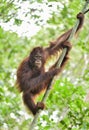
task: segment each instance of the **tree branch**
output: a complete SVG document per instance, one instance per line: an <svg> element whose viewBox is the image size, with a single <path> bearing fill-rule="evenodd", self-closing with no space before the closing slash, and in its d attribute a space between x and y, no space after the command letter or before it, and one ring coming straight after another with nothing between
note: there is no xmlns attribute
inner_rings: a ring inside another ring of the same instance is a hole
<svg viewBox="0 0 89 130"><path fill-rule="evenodd" d="M30 129L28 130L34 130L34 128L37 122L38 117L40 114L41 110L39 110L35 116L30 126ZM60 57L59 58L56 68L57 67L59 66L59 68L66 54L67 50L67 48L64 48ZM47 90L46 91L43 97L42 102L44 102L44 104L46 100L49 95L52 83L53 79L52 77L52 80L51 80ZM68 41L70 41L74 35L76 31L79 24L79 20L77 20L75 26L73 28L69 38ZM89 5L89 0L86 0L86 2L81 12L85 13L89 11L86 10L88 3Z"/></svg>

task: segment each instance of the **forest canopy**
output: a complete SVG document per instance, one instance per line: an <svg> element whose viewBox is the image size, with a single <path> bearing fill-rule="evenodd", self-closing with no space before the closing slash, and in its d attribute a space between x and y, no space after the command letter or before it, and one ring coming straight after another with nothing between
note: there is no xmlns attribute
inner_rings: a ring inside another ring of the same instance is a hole
<svg viewBox="0 0 89 130"><path fill-rule="evenodd" d="M76 16L82 9L84 5L85 1L77 0L78 1L72 0L60 0L60 2L57 0L56 1L52 0L33 0L29 1L19 0L0 0L0 130L27 130L31 121L32 121L33 117L32 115L28 113L24 107L21 96L15 86L16 78L16 73L18 66L22 60L24 58L29 55L29 53L34 47L39 46L48 46L50 41L54 40L60 35L75 25L76 21ZM70 59L64 70L61 75L56 77L53 83L53 87L48 98L46 102L46 109L42 112L40 117L39 117L37 125L35 129L53 130L66 130L70 129L75 130L88 130L89 128L89 69L89 27L88 29L89 23L89 11L85 16L84 24L82 29L77 36L72 38L71 41L73 47L70 53ZM53 58L47 65L48 68L54 61ZM43 97L41 95L40 99Z"/></svg>

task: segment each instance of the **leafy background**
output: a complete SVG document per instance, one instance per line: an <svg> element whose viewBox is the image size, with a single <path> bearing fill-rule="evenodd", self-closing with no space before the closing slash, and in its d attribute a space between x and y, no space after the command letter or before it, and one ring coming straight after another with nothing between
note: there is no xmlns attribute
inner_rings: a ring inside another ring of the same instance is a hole
<svg viewBox="0 0 89 130"><path fill-rule="evenodd" d="M76 19L76 14L81 11L85 1L79 0L75 1L75 0L53 1L55 0L33 0L29 1L19 0L7 0L9 1L4 0L0 0L0 130L25 130L29 129L33 116L27 112L24 106L22 101L21 96L15 86L16 76L16 71L19 64L23 58L27 56L32 48L39 45L44 46L48 46L49 42L57 38L61 34L73 26L74 26ZM36 125L35 130L88 130L89 128L89 69L89 27L88 29L89 23L89 12L85 17L84 25L80 33L76 38L72 38L73 48L70 54L70 60L64 70L62 74L55 79L53 83L53 88L51 91L46 103L46 110L42 111L41 115L38 120L37 127ZM30 21L34 21L34 25L40 29L33 36L28 33L30 31ZM29 31L24 33L25 25L22 31L20 28L24 21L27 26L29 21ZM23 14L24 18L20 17L19 13L22 9L23 6L27 1L28 7L27 9L26 6L22 14ZM47 15L47 9L49 9L49 15L48 19L44 16ZM6 27L12 23L8 30ZM15 28L16 26L20 32L16 31Z"/></svg>

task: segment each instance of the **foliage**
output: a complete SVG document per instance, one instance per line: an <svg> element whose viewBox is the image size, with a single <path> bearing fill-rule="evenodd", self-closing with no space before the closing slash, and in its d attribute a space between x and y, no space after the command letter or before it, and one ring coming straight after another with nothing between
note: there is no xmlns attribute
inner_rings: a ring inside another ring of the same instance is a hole
<svg viewBox="0 0 89 130"><path fill-rule="evenodd" d="M4 22L8 22L11 18L13 18L16 13L17 8L15 6L13 2L13 0L8 1L4 0L0 0L0 17Z"/></svg>
<svg viewBox="0 0 89 130"><path fill-rule="evenodd" d="M32 121L32 115L27 114L26 110L24 109L23 104L21 100L21 95L20 95L15 87L16 75L16 71L19 64L22 59L29 54L29 52L33 47L38 45L47 46L49 41L58 37L61 33L65 31L69 28L73 26L75 22L75 18L76 14L80 11L83 3L81 5L80 2L82 0L76 1L71 1L67 3L62 1L60 3L64 6L61 10L58 5L57 11L55 11L51 12L51 16L46 22L45 26L43 27L43 24L38 23L37 21L39 21L40 17L36 17L32 15L31 14L32 18L36 19L37 26L38 24L42 27L42 28L37 34L29 39L26 37L19 37L18 34L10 32L11 31L4 31L0 26L0 130L27 130L31 121ZM46 103L46 110L42 111L41 116L38 121L38 124L35 129L48 130L71 130L69 129L76 130L88 130L89 128L89 103L86 101L89 101L88 94L86 97L86 92L89 91L88 87L89 85L89 53L88 55L89 50L88 21L88 17L86 16L84 27L80 33L78 40L76 40L76 38L71 41L75 43L72 50L70 54L71 58L69 63L68 64L60 77L55 78L53 85L54 86L52 90ZM13 1L8 1L11 3L7 9L7 3L8 2L4 1L0 5L0 13L4 15L0 15L4 22L8 22L9 17L9 11L15 10L17 14L18 10L13 4ZM46 1L48 5L52 6L52 1ZM16 23L19 25L22 23L16 19ZM43 1L36 1L36 2L40 3L43 3ZM80 6L77 8L76 4ZM34 4L35 1L31 1ZM41 11L39 10L35 10L39 12ZM6 16L4 17L1 16ZM14 17L13 15L12 18Z"/></svg>

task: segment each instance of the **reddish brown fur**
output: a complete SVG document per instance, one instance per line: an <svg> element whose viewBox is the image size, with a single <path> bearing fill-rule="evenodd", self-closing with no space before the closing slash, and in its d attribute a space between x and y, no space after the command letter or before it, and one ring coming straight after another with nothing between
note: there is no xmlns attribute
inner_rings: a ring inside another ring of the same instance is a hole
<svg viewBox="0 0 89 130"><path fill-rule="evenodd" d="M35 96L39 94L42 90L46 89L50 81L53 77L61 72L66 63L68 59L68 54L71 48L71 44L68 42L67 41L72 30L71 28L70 30L65 33L59 37L56 41L50 43L50 46L44 49L42 47L38 47L34 48L28 57L23 60L19 67L17 71L17 85L21 93L22 91L23 93L23 100L26 105L29 109L35 115L38 110L38 109L42 109L44 108L44 104L41 102L37 102L39 103L35 104L34 99ZM44 66L46 61L50 56L55 54L56 52L65 47L69 48L68 49L67 53L64 59L60 68L56 68L56 64L57 62L47 71L49 72L45 72L45 70ZM80 13L78 16L78 18L80 21L80 23L77 30L78 31L81 27L82 26L84 17L83 14ZM38 64L37 66L36 64L36 60ZM40 68L39 66L40 64Z"/></svg>

